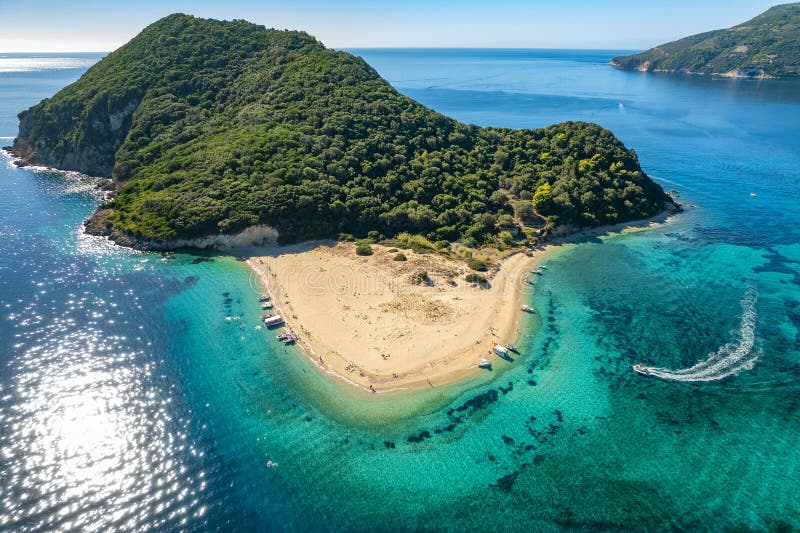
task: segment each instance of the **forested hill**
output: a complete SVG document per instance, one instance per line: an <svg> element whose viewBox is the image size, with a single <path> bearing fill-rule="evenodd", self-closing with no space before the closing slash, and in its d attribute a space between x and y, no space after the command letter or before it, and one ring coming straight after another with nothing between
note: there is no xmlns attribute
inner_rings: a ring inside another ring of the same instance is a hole
<svg viewBox="0 0 800 533"><path fill-rule="evenodd" d="M567 223L588 226L639 219L659 213L668 197L641 169L635 153L625 148L609 131L588 123L566 123L535 130L479 128L447 118L398 93L363 60L350 54L329 50L304 32L270 30L244 21L225 22L175 14L158 21L87 71L79 80L20 115L20 132L13 148L28 162L113 177L118 194L94 214L89 227L122 243L145 247L191 237L234 233L261 223L277 229L283 242L345 234L393 236L405 231L438 240L490 243L533 211L531 198L550 226Z"/></svg>
<svg viewBox="0 0 800 533"><path fill-rule="evenodd" d="M639 54L614 58L611 63L615 67L630 70L720 75L734 77L795 77L800 75L800 2L775 6L749 21L729 29L710 31L656 47Z"/></svg>

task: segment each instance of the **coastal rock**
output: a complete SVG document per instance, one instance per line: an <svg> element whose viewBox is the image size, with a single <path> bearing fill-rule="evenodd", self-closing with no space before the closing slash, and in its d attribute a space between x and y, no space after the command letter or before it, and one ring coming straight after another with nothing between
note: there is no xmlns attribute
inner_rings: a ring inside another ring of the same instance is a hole
<svg viewBox="0 0 800 533"><path fill-rule="evenodd" d="M133 91L121 98L113 98L107 95L98 98L81 109L82 103L76 102L68 106L41 105L19 113L19 132L12 147L15 154L26 164L51 166L61 170L76 171L92 176L111 178L114 174L115 154L125 139L132 121L133 114L139 103L138 91ZM76 124L72 121L76 111L84 118ZM55 116L48 115L55 112Z"/></svg>
<svg viewBox="0 0 800 533"><path fill-rule="evenodd" d="M264 225L251 226L235 234L223 234L203 236L190 239L179 239L168 241L153 241L133 238L125 234L117 233L114 227L107 218L111 211L102 209L94 213L84 224L86 233L91 235L108 237L118 244L138 249L152 251L166 251L184 248L209 249L224 251L251 247L277 244L279 237L278 231L271 227Z"/></svg>

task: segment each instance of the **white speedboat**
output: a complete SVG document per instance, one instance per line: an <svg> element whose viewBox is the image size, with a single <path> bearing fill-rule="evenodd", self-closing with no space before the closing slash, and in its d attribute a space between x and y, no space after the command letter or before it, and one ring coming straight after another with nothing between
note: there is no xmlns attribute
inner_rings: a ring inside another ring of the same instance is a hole
<svg viewBox="0 0 800 533"><path fill-rule="evenodd" d="M525 312L532 313L536 312L535 311L534 308L526 304L521 306L521 310Z"/></svg>
<svg viewBox="0 0 800 533"><path fill-rule="evenodd" d="M632 366L633 370L640 374L645 375L651 375L650 370L649 368L641 364L636 364Z"/></svg>
<svg viewBox="0 0 800 533"><path fill-rule="evenodd" d="M285 322L281 315L278 315L270 317L264 319L264 325L268 327L272 327L281 325Z"/></svg>
<svg viewBox="0 0 800 533"><path fill-rule="evenodd" d="M478 367L483 368L491 368L492 364L489 360L485 358L481 358L478 364Z"/></svg>
<svg viewBox="0 0 800 533"><path fill-rule="evenodd" d="M495 354L499 355L501 357L508 357L508 349L502 345L498 344L497 342L493 343L492 350L493 350Z"/></svg>

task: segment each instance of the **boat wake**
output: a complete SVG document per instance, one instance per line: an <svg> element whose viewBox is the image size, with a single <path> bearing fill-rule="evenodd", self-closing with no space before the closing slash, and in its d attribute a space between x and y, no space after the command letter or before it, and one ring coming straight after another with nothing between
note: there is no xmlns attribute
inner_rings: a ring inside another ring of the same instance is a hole
<svg viewBox="0 0 800 533"><path fill-rule="evenodd" d="M685 382L696 382L720 380L744 370L751 370L760 356L760 350L754 350L755 338L754 334L757 315L755 308L757 293L753 287L748 287L741 302L742 312L740 329L738 333L738 341L725 344L705 360L685 369L675 370L665 368L647 367L647 374L664 379Z"/></svg>

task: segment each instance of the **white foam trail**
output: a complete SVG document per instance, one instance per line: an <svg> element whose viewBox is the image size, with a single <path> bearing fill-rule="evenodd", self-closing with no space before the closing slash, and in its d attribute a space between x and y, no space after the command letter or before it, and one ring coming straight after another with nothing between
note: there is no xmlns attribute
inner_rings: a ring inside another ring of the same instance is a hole
<svg viewBox="0 0 800 533"><path fill-rule="evenodd" d="M755 340L754 334L757 315L755 308L757 293L754 288L748 287L741 302L742 312L741 323L738 342L728 343L722 346L714 353L710 354L708 358L688 368L679 370L673 370L665 368L650 368L647 374L669 380L687 382L710 381L719 380L735 374L742 370L752 369L757 360L760 353L759 351L753 351Z"/></svg>

